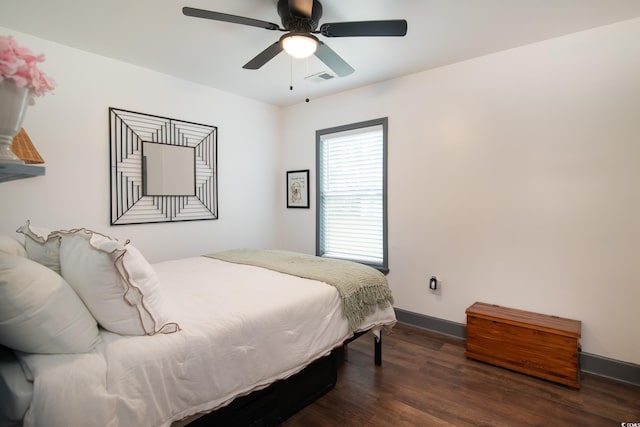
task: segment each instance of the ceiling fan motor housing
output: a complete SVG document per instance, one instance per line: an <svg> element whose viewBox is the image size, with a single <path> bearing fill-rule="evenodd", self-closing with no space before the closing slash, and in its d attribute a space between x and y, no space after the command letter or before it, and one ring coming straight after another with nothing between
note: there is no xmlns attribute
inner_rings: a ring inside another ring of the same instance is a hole
<svg viewBox="0 0 640 427"><path fill-rule="evenodd" d="M302 33L314 31L317 27L322 16L322 6L319 1L313 0L313 3L311 16L306 16L297 14L290 8L288 0L279 0L277 6L278 13L281 18L283 27L290 32Z"/></svg>

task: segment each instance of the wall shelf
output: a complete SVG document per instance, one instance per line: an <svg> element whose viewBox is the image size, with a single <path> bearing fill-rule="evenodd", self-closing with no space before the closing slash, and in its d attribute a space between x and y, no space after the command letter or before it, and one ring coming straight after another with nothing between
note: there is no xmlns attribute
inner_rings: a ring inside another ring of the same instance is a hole
<svg viewBox="0 0 640 427"><path fill-rule="evenodd" d="M38 176L43 176L45 173L45 167L19 163L9 162L4 162L0 161L0 182L4 182Z"/></svg>

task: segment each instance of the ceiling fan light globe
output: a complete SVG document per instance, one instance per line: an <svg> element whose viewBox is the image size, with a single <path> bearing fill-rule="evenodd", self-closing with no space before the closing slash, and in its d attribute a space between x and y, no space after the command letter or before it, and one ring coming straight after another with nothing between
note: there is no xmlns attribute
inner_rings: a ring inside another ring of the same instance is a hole
<svg viewBox="0 0 640 427"><path fill-rule="evenodd" d="M314 54L317 48L318 44L317 38L309 34L302 34L291 33L284 35L281 39L281 43L282 47L287 53L293 57L300 59L308 57Z"/></svg>

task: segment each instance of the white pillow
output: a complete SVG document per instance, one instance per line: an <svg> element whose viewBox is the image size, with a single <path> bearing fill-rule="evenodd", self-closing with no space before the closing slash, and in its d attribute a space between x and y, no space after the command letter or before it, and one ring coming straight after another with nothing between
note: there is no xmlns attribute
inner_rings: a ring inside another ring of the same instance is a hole
<svg viewBox="0 0 640 427"><path fill-rule="evenodd" d="M13 238L8 236L0 235L0 254L9 255L13 255L25 257L27 256L25 246L17 240Z"/></svg>
<svg viewBox="0 0 640 427"><path fill-rule="evenodd" d="M167 310L161 291L160 282L151 266L137 249L127 242L125 243L86 229L59 232L62 236L60 255L62 274L84 302L94 317L103 328L122 335L152 335L158 333L171 333L179 330L178 324L171 321L171 316Z"/></svg>
<svg viewBox="0 0 640 427"><path fill-rule="evenodd" d="M80 299L62 277L48 268L25 257L5 255L0 255L0 343L5 346L17 350L30 353L78 353L91 351L99 339L97 323Z"/></svg>
<svg viewBox="0 0 640 427"><path fill-rule="evenodd" d="M59 254L61 242L60 237L50 230L45 228L32 226L27 219L26 224L16 230L16 232L21 233L25 235L25 245L27 256L31 259L51 269L60 274L61 270L60 267Z"/></svg>

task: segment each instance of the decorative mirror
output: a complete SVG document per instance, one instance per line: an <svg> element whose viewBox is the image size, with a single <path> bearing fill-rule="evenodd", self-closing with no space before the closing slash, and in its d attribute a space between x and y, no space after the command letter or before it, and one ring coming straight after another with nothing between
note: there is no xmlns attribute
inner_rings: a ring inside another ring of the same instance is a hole
<svg viewBox="0 0 640 427"><path fill-rule="evenodd" d="M217 219L217 127L139 113L110 107L109 112L110 138L111 202L111 225Z"/></svg>

